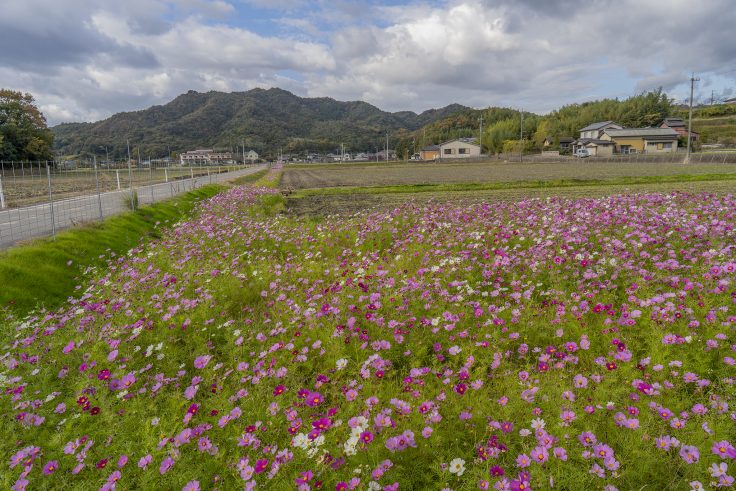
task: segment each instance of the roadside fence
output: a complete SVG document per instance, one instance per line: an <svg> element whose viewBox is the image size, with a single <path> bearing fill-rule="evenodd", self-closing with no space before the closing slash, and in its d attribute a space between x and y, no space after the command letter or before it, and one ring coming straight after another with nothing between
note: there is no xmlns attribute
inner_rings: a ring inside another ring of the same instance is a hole
<svg viewBox="0 0 736 491"><path fill-rule="evenodd" d="M128 210L134 210L140 205L158 202L209 184L221 182L260 170L263 165L223 165L189 166L172 165L168 162L151 162L140 166L133 162L104 163L52 162L0 162L0 249L6 248L23 240L41 236L54 236L58 230L97 220Z"/></svg>

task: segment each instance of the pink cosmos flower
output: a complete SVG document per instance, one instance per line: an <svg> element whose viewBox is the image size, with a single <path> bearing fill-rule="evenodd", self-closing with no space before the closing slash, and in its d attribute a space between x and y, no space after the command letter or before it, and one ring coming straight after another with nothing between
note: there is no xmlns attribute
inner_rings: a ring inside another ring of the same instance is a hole
<svg viewBox="0 0 736 491"><path fill-rule="evenodd" d="M198 369L202 369L206 367L212 357L211 355L204 355L197 357L194 361L194 367Z"/></svg>
<svg viewBox="0 0 736 491"><path fill-rule="evenodd" d="M200 485L199 481L195 480L193 480L184 485L183 489L182 487L182 491L200 491Z"/></svg>
<svg viewBox="0 0 736 491"><path fill-rule="evenodd" d="M165 457L160 465L159 470L160 474L163 475L165 474L173 467L174 463L174 459L169 456L168 456L166 457Z"/></svg>
<svg viewBox="0 0 736 491"><path fill-rule="evenodd" d="M58 468L59 464L58 465L58 461L53 460L46 463L43 468L42 471L44 475L50 475L54 473Z"/></svg>

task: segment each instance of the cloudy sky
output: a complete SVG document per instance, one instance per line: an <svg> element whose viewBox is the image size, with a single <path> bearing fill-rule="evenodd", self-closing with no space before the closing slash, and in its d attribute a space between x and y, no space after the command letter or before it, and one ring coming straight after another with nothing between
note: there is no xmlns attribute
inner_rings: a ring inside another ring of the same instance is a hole
<svg viewBox="0 0 736 491"><path fill-rule="evenodd" d="M696 97L702 100L736 96L736 8L733 0L370 0L0 0L0 86L32 93L51 124L67 121L95 121L120 111L140 109L167 101L188 90L241 91L256 87L281 87L302 96L328 96L341 100L364 100L386 110L423 110L456 102L475 107L503 104L543 113L567 103L606 97L623 97L660 86L680 102L688 97L690 71L700 76Z"/></svg>

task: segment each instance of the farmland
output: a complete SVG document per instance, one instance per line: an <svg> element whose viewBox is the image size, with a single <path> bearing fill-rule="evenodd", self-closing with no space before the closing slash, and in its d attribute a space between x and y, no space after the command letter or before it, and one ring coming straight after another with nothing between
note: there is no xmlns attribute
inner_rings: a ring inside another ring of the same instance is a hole
<svg viewBox="0 0 736 491"><path fill-rule="evenodd" d="M728 174L736 176L736 164L723 164L639 163L635 162L601 163L581 161L577 162L547 163L514 163L492 162L470 163L420 163L325 165L313 165L291 166L285 171L282 183L284 187L296 189L335 187L386 186L427 184L516 182L527 181L584 180L592 179L601 180L628 177L649 177L687 175Z"/></svg>
<svg viewBox="0 0 736 491"><path fill-rule="evenodd" d="M565 167L549 167L555 180L537 184L534 163L526 173L508 166L495 167L498 182L516 181L512 187L463 189L462 173L486 171L478 166L437 168L430 183L461 187L423 189L415 167L392 166L397 183L364 172L368 165L332 177L321 168L294 168L273 172L202 202L190 219L83 275L78 296L59 309L21 318L8 311L0 333L0 412L4 417L0 440L0 485L5 489L331 489L340 490L453 489L685 490L732 485L736 455L736 372L736 205L729 166L694 168L692 174L659 168L674 179L657 184L650 174L616 174L614 167L584 180ZM385 186L335 194L328 186ZM305 188L285 198L275 186L280 185Z"/></svg>
<svg viewBox="0 0 736 491"><path fill-rule="evenodd" d="M182 167L170 167L172 168L136 169L129 173L127 168L117 170L100 170L96 175L93 169L63 170L55 170L51 176L51 187L55 200L93 194L98 190L102 192L112 191L121 188L144 186L151 184L203 176L233 170L227 167L194 168ZM4 169L2 182L7 206L12 208L46 202L49 196L49 183L45 168L26 167L23 173L18 169Z"/></svg>

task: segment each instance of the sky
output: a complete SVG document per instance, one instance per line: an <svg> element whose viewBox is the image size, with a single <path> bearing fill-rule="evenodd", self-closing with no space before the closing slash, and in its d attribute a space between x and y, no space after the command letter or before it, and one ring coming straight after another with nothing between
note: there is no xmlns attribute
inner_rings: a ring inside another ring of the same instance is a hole
<svg viewBox="0 0 736 491"><path fill-rule="evenodd" d="M0 87L32 93L50 125L75 121L96 121L122 111L132 111L167 102L188 90L244 91L257 87L279 87L305 97L330 97L340 100L363 100L387 111L411 110L417 112L456 103L473 107L504 106L545 113L567 104L609 97L623 98L660 87L679 103L688 99L691 72L698 77L695 100L705 102L736 96L736 0L377 0L116 0L0 0Z"/></svg>

